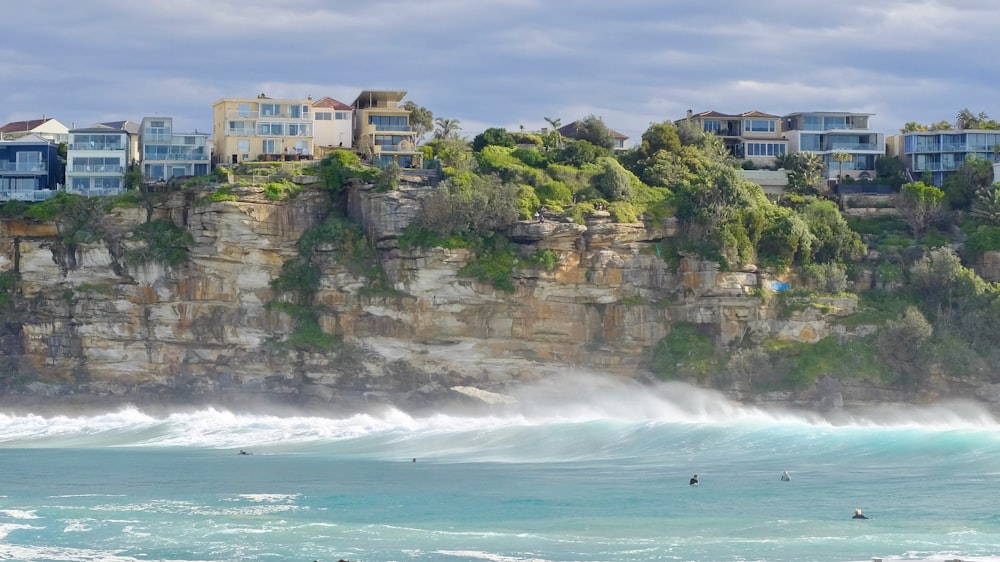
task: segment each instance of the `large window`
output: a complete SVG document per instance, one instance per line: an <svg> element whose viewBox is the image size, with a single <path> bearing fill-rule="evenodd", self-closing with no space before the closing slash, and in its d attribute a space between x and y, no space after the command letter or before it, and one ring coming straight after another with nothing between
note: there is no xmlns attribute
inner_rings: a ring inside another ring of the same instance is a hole
<svg viewBox="0 0 1000 562"><path fill-rule="evenodd" d="M237 140L237 149L239 153L243 155L247 155L250 151L250 141L245 139Z"/></svg>
<svg viewBox="0 0 1000 562"><path fill-rule="evenodd" d="M38 172L43 171L42 153L39 151L25 151L16 153L16 159L15 170L18 172Z"/></svg>
<svg viewBox="0 0 1000 562"><path fill-rule="evenodd" d="M296 141L295 146L295 152L298 154L306 154L308 150L308 141Z"/></svg>
<svg viewBox="0 0 1000 562"><path fill-rule="evenodd" d="M314 120L332 120L332 116L333 116L332 112L314 112Z"/></svg>
<svg viewBox="0 0 1000 562"><path fill-rule="evenodd" d="M336 114L336 120L348 120L349 118L349 112L343 111L337 111Z"/></svg>
<svg viewBox="0 0 1000 562"><path fill-rule="evenodd" d="M405 140L409 140L410 137L399 135L374 135L374 144L385 147L395 147Z"/></svg>
<svg viewBox="0 0 1000 562"><path fill-rule="evenodd" d="M71 148L77 150L123 150L125 147L123 135L117 133L113 134L74 134Z"/></svg>
<svg viewBox="0 0 1000 562"><path fill-rule="evenodd" d="M774 157L786 154L786 145L782 143L745 142L745 157Z"/></svg>
<svg viewBox="0 0 1000 562"><path fill-rule="evenodd" d="M811 151L821 151L821 143L822 135L818 134L801 134L800 139L800 150Z"/></svg>
<svg viewBox="0 0 1000 562"><path fill-rule="evenodd" d="M264 139L262 145L263 149L263 153L268 154L277 154L278 139Z"/></svg>
<svg viewBox="0 0 1000 562"><path fill-rule="evenodd" d="M722 126L720 121L714 120L707 120L703 122L703 128L705 132L713 133L717 133L721 130Z"/></svg>
<svg viewBox="0 0 1000 562"><path fill-rule="evenodd" d="M304 118L308 119L310 117L309 106L307 105L302 105L294 104L290 106L290 116L293 118Z"/></svg>
<svg viewBox="0 0 1000 562"><path fill-rule="evenodd" d="M822 117L813 115L806 115L802 117L802 130L823 130Z"/></svg>
<svg viewBox="0 0 1000 562"><path fill-rule="evenodd" d="M369 124L375 125L377 131L408 131L409 129L407 116L387 116L369 115Z"/></svg>
<svg viewBox="0 0 1000 562"><path fill-rule="evenodd" d="M238 116L244 118L250 118L250 103L239 103L237 113Z"/></svg>
<svg viewBox="0 0 1000 562"><path fill-rule="evenodd" d="M74 157L72 161L72 171L80 173L104 173L109 172L120 173L123 171L121 162L119 158L109 157L105 158L99 157Z"/></svg>
<svg viewBox="0 0 1000 562"><path fill-rule="evenodd" d="M121 186L121 178L117 177L96 177L93 183L95 189L119 189Z"/></svg>
<svg viewBox="0 0 1000 562"><path fill-rule="evenodd" d="M847 129L846 116L825 116L824 119L824 130L839 129Z"/></svg>
<svg viewBox="0 0 1000 562"><path fill-rule="evenodd" d="M280 104L270 103L260 103L260 114L262 117L271 116L280 116Z"/></svg>
<svg viewBox="0 0 1000 562"><path fill-rule="evenodd" d="M279 135L283 137L285 128L283 122L270 122L262 121L257 123L257 129L256 131L258 135Z"/></svg>
<svg viewBox="0 0 1000 562"><path fill-rule="evenodd" d="M775 121L769 120L748 119L744 121L744 128L745 132L775 132Z"/></svg>

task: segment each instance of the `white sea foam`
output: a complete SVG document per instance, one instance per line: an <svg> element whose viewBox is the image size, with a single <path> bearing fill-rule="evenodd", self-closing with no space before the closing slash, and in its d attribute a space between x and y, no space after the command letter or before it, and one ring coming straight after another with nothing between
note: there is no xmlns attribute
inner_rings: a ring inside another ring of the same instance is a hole
<svg viewBox="0 0 1000 562"><path fill-rule="evenodd" d="M35 510L0 509L0 516L2 516L14 519L39 519Z"/></svg>
<svg viewBox="0 0 1000 562"><path fill-rule="evenodd" d="M495 562L548 562L548 559L534 558L512 557L478 551L468 550L439 550L434 553L465 559L489 560Z"/></svg>
<svg viewBox="0 0 1000 562"><path fill-rule="evenodd" d="M10 524L0 523L0 540L5 539L10 532L15 530L22 529L40 529L44 527L35 527L30 525L22 524ZM0 559L3 559L1 555Z"/></svg>

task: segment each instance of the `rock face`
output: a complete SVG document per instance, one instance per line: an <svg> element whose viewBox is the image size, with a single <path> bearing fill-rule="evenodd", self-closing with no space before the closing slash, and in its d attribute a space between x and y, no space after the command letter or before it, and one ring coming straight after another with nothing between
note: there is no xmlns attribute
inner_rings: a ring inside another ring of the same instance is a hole
<svg viewBox="0 0 1000 562"><path fill-rule="evenodd" d="M854 299L836 299L783 316L760 296L774 278L759 271L720 271L716 264L687 257L675 268L660 257L659 242L675 234L674 221L615 225L605 213L596 213L583 225L555 221L518 223L507 234L525 256L547 249L559 257L554 271L522 266L515 271L513 293L457 275L470 256L467 250L401 250L397 237L416 215L422 189L408 188L382 194L355 185L348 191L347 210L372 240L393 293L367 297L363 290L372 280L354 274L320 249L321 284L313 302L321 328L342 342L327 354L294 351L280 344L295 327L295 318L268 304L277 298L270 285L285 261L296 256L299 236L331 211L325 194L307 190L291 201L271 202L257 192L243 192L239 200L199 204L178 192L152 210L150 218L169 218L194 237L189 261L180 267L128 265L115 243L63 244L57 225L5 220L0 239L0 268L15 279L0 339L0 386L9 401L25 403L46 399L233 402L259 399L332 408L387 401L413 407L438 405L444 401L502 393L511 385L580 367L635 378L646 376L652 348L680 321L703 325L724 345L772 337L814 342L835 332L828 318L853 312ZM146 209L130 209L110 216L109 231L127 233L147 219Z"/></svg>

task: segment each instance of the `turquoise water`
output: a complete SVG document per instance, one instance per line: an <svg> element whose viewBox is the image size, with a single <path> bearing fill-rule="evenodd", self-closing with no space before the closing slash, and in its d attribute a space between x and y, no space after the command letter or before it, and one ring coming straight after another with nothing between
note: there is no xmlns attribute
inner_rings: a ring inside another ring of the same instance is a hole
<svg viewBox="0 0 1000 562"><path fill-rule="evenodd" d="M640 561L669 560L867 561L877 557L887 560L1000 560L1000 423L973 405L955 404L926 409L886 407L830 419L804 413L765 411L731 404L718 395L676 384L650 389L598 378L574 377L568 382L523 389L518 407L501 415L412 417L394 410L348 417L242 414L210 409L155 417L130 408L91 416L0 415L0 560L46 561L245 560ZM871 520L851 520L854 508L862 508ZM699 473L701 486L686 485L693 473ZM782 469L791 472L791 482L780 482Z"/></svg>

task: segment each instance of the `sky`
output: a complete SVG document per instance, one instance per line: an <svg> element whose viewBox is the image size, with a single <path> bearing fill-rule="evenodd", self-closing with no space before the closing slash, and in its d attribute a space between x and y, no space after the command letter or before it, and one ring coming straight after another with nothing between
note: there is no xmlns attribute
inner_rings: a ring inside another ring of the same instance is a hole
<svg viewBox="0 0 1000 562"><path fill-rule="evenodd" d="M756 110L779 115L803 111L846 111L871 113L870 128L891 134L908 122L952 121L963 107L1000 120L1000 50L995 38L1000 31L998 0L427 0L16 0L0 21L0 120L4 122L52 116L69 127L152 116L173 116L175 132L212 131L212 103L224 97L319 98L327 96L349 104L365 89L406 90L407 98L441 118L458 119L463 135L470 138L489 127L535 130L548 126L546 117L567 124L593 114L636 144L651 124L683 118L688 110L733 113Z"/></svg>

